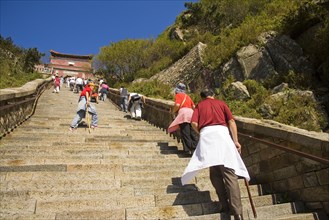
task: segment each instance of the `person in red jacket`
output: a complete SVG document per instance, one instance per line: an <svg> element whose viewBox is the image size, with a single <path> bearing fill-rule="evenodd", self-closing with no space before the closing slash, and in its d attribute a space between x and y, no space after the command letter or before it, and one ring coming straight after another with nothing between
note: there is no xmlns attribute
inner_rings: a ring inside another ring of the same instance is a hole
<svg viewBox="0 0 329 220"><path fill-rule="evenodd" d="M93 128L93 129L97 127L98 119L96 108L92 105L90 104L90 100L92 92L95 86L94 83L90 82L85 86L83 90L80 94L78 106L77 113L72 122L70 126L69 130L72 131L77 128L82 119L85 118L86 114L86 110L92 115L91 124L91 128Z"/></svg>
<svg viewBox="0 0 329 220"><path fill-rule="evenodd" d="M56 75L54 81L54 93L59 93L60 89L60 83L61 85L60 81L60 77L59 79L58 75Z"/></svg>

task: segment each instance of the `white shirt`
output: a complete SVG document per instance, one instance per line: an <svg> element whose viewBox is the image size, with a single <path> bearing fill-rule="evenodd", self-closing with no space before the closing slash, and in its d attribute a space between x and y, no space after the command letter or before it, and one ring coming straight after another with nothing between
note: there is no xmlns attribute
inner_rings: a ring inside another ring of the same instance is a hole
<svg viewBox="0 0 329 220"><path fill-rule="evenodd" d="M197 174L199 170L210 167L219 165L223 165L234 170L236 175L241 176L245 178L249 181L250 177L247 169L230 135L227 126L215 125L213 126L207 126L201 129L199 142L195 151L181 178L182 185L186 184L194 178Z"/></svg>

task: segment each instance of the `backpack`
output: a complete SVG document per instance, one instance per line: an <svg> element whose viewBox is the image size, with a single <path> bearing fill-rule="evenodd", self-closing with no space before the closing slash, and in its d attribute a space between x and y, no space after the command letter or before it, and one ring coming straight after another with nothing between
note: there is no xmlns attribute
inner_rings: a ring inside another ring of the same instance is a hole
<svg viewBox="0 0 329 220"><path fill-rule="evenodd" d="M127 96L128 94L128 92L126 88L124 88L121 90L121 94L119 95L123 96Z"/></svg>
<svg viewBox="0 0 329 220"><path fill-rule="evenodd" d="M141 98L138 94L134 94L136 95L131 96L131 99L133 102L141 99Z"/></svg>

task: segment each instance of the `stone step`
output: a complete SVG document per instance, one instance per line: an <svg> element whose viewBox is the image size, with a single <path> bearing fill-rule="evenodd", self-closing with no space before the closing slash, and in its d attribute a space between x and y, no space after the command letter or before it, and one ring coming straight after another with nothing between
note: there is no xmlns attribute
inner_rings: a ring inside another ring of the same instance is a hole
<svg viewBox="0 0 329 220"><path fill-rule="evenodd" d="M23 200L21 199L17 201L18 200L13 200L3 201L3 199L0 200L2 200L0 203L0 218L3 219L10 219L7 217L14 216L19 213L19 215L23 216L27 215L31 215L35 213L36 201L37 203L37 201L33 199Z"/></svg>
<svg viewBox="0 0 329 220"><path fill-rule="evenodd" d="M69 211L89 210L98 211L106 210L114 206L117 208L129 207L127 208L139 207L141 203L143 207L168 207L167 203L162 201L165 197L149 195L132 196L133 190L116 190L104 190L99 192L91 191L62 191L61 194L54 194L54 192L50 192L30 191L25 193L21 192L19 197L15 198L11 197L5 197L2 201L3 204L11 204L14 202L20 206L26 207L26 204L29 203L29 205L36 204L36 213L46 213L55 208L56 212ZM202 203L207 204L212 204L213 208L209 210L216 211L218 206L217 202L213 202L208 192L201 192L192 191L178 194L173 194L171 199L172 203L171 205L177 206L182 205L189 205ZM242 199L244 206L248 205L246 199ZM264 197L259 197L260 201ZM133 197L135 199L128 199ZM22 195L26 195L23 198Z"/></svg>
<svg viewBox="0 0 329 220"><path fill-rule="evenodd" d="M110 181L113 180L118 180L122 181L122 187L127 188L134 187L139 189L138 194L145 194L153 193L157 195L161 194L168 193L168 188L176 188L178 191L171 191L170 193L190 191L192 186L193 191L197 190L197 184L192 184L185 186L176 185L179 180L174 178L170 180L167 173L160 173L156 175L149 173L145 173L139 174L133 173L133 175L128 175L113 171L107 172L89 173L81 172L76 173L58 172L53 172L53 176L51 172L39 173L33 173L29 172L23 173L7 173L6 177L4 178L3 183L9 183L12 185L18 185L14 190L23 189L20 182L31 182L31 184L36 183L50 181L55 185L60 178L59 186L63 180L67 182L71 181L73 182L77 180L80 175L85 181L94 182L106 180ZM257 186L250 186L250 192L253 197L256 197L260 195ZM209 191L213 200L217 200L217 197L213 188L209 186L210 190ZM246 189L241 186L241 196L246 199L248 196ZM166 181L168 183L164 185L157 184L157 180L164 182ZM271 198L272 202L281 200L273 196ZM7 189L2 189L3 192L14 189L11 188ZM168 196L172 198L172 195Z"/></svg>
<svg viewBox="0 0 329 220"><path fill-rule="evenodd" d="M162 206L179 205L183 205L199 203L205 203L213 201L218 201L218 197L214 189L211 191L190 191L178 193L164 194L162 194L156 195L156 206ZM271 195L260 196L252 195L253 197L253 202L255 206L255 207L266 206L274 204L276 204L275 201ZM247 195L245 196L242 195L242 201L243 207L249 207L250 205L249 199Z"/></svg>
<svg viewBox="0 0 329 220"><path fill-rule="evenodd" d="M109 211L89 211L71 212L67 212L59 213L56 215L56 219L69 220L80 219L85 219L102 220L106 219L111 220L122 220L126 219L125 216L125 209L113 209Z"/></svg>
<svg viewBox="0 0 329 220"><path fill-rule="evenodd" d="M257 218L255 219L264 220L327 220L324 218L319 218L317 213L301 213L297 214L293 214L281 216L273 216L272 218L268 219L263 219ZM191 216L184 218L174 218L177 220L234 220L234 217L232 216L229 218L228 218L223 214L216 213L214 214L205 215L199 216ZM244 219L246 220L250 219L254 219L253 217L247 218L249 217L244 216Z"/></svg>
<svg viewBox="0 0 329 220"><path fill-rule="evenodd" d="M0 194L3 201L15 201L32 199L44 201L49 200L54 200L77 199L83 200L88 199L96 199L100 198L107 199L105 198L125 197L129 197L127 196L133 197L135 194L135 189L126 187L127 188L116 188L110 191L106 189L100 189L78 190L65 190L67 189L59 190L55 189L45 190L34 190L12 191L1 191ZM143 194L146 195L148 194Z"/></svg>
<svg viewBox="0 0 329 220"><path fill-rule="evenodd" d="M149 159L151 155L143 155L133 154L129 155L128 154L112 155L106 155L101 158L90 158L87 156L75 156L70 158L66 157L55 156L47 158L41 157L43 158L37 157L37 158L21 156L11 157L13 159L0 159L0 164L1 162L2 167L13 166L41 165L52 165L61 164L74 165L78 164L83 165L112 164L121 163L117 161L121 161L126 159L126 163L131 159L140 159L142 158ZM152 155L152 159L156 159L160 160L157 164L168 164L161 162L161 160L172 160L182 158L188 158L188 155L184 154L179 155L175 154L169 154L167 155L161 154L157 155ZM14 172L12 171L7 171L6 169L1 172Z"/></svg>
<svg viewBox="0 0 329 220"><path fill-rule="evenodd" d="M49 200L45 201L38 201L36 207L35 213L42 213L53 212L76 211L85 210L104 211L108 209L112 209L113 207L118 208L122 208L137 207L141 206L146 207L155 207L155 201L153 195L144 195L142 196L134 196L132 200L130 196L124 197L120 197L105 199L98 198L85 200L57 200L53 201ZM109 194L112 192L109 190Z"/></svg>
<svg viewBox="0 0 329 220"><path fill-rule="evenodd" d="M131 142L122 142L118 141L104 142L93 143L92 145L86 145L82 143L79 141L63 142L65 141L57 141L44 143L40 142L29 143L23 142L24 143L18 142L14 142L16 143L2 141L1 144L1 149L5 149L3 150L10 149L16 149L20 150L21 149L28 149L41 150L49 148L54 149L58 148L59 149L63 149L63 147L67 148L68 149L90 149L97 148L99 147L103 149L118 148L129 148L146 147L155 148L153 147L160 148L173 148L177 147L174 145L170 146L167 142L135 142L137 143Z"/></svg>
<svg viewBox="0 0 329 220"><path fill-rule="evenodd" d="M167 154L184 153L179 151L176 149L158 149L154 147L141 147L143 148L135 147L121 147L119 148L113 148L100 150L94 149L82 149L78 150L78 149L74 150L70 149L50 149L52 148L45 149L41 149L37 151L30 149L11 150L8 149L4 150L4 149L0 150L0 154L1 158L5 158L7 156L35 156L33 157L40 156L53 156L64 155L62 157L75 155L76 156L95 156L100 157L108 155L119 155L123 154L125 155L142 154L140 155L146 154L150 155Z"/></svg>
<svg viewBox="0 0 329 220"><path fill-rule="evenodd" d="M166 170L154 172L153 171L149 171L131 172L127 173L122 171L123 170L121 165L113 166L113 169L103 172L97 171L99 172L55 172L57 171L49 172L46 171L42 172L8 172L6 176L6 181L30 180L43 180L64 179L68 180L82 178L85 180L90 179L119 179L123 180L132 179L146 179L163 178L167 178L171 176L179 176L181 173L181 171L171 170Z"/></svg>
<svg viewBox="0 0 329 220"><path fill-rule="evenodd" d="M84 189L93 189L97 186L97 189L105 189L110 190L116 188L121 188L121 181L114 179L94 179L90 180L78 179L73 179L55 180L53 179L52 181L48 180L32 180L10 181L2 181L0 187L0 191L12 191L31 190L35 190L39 189L46 190L54 189L55 188L59 190L66 189L76 190L79 189L83 190Z"/></svg>
<svg viewBox="0 0 329 220"><path fill-rule="evenodd" d="M121 157L117 155L113 156L104 156L100 160L100 164L106 165L111 164L118 164L135 166L140 165L150 165L157 164L166 167L170 165L175 164L180 167L183 166L184 168L190 159L189 157L184 157L186 158L176 156L166 155L154 157L150 158L151 157L139 157L135 155L128 155L124 157ZM30 157L26 158L20 155L0 155L0 162L1 166L12 166L17 165L15 166L31 165L54 164L58 164L61 162L68 164L69 160L65 159L60 156L49 156L46 160L43 156L42 158L38 157ZM73 163L71 164L77 164Z"/></svg>
<svg viewBox="0 0 329 220"><path fill-rule="evenodd" d="M31 204L33 209L33 201L32 203L28 203L24 207L24 211L17 214L16 210L17 204L7 205L10 207L15 207L15 210L12 210L11 216L13 217L9 218L10 214L10 210L0 211L0 216L6 216L6 219L20 219L24 220L29 219L65 219L69 220L78 219L111 219L115 220L122 219L154 219L156 218L151 217L147 217L143 218L142 216L138 218L126 218L126 213L125 209L115 209L115 208L105 211L85 211L67 212L69 211L55 213L53 212L35 214L31 213L31 207L29 210L29 205ZM193 216L177 217L167 217L168 216L175 211L183 210L175 207L171 210L164 210L162 215L166 217L156 219L164 219L189 220L227 220L227 217L222 215L218 213ZM317 213L300 213L296 214L292 214L277 216L272 216L269 218L256 218L263 220L267 219L276 220L324 220L328 218L324 216L320 217ZM245 212L244 217L246 219L255 219L252 216L249 218L246 216L251 213ZM233 220L233 216L231 216L230 220ZM176 216L180 213L178 213L174 216ZM183 214L179 215L182 216Z"/></svg>
<svg viewBox="0 0 329 220"><path fill-rule="evenodd" d="M134 136L139 134L148 135L153 135L157 134L162 135L166 135L170 136L165 129L160 129L148 124L139 124L127 123L122 121L120 122L110 123L102 122L104 123L99 123L97 129L93 130L92 135L105 135L104 132L113 132L107 134L121 134L119 133L126 134L130 134ZM13 136L18 136L26 134L41 134L52 135L62 133L68 133L68 128L71 122L57 120L52 122L46 122L42 124L31 123L27 122L20 126L20 130L14 133L7 134ZM88 128L88 124L83 120L79 125L77 131L81 131L85 128Z"/></svg>
<svg viewBox="0 0 329 220"><path fill-rule="evenodd" d="M184 205L171 206L159 207L143 207L127 209L126 219L182 219L188 219L192 216L198 216L207 215L211 214L218 213L218 205L214 201L209 203L204 203ZM294 216L293 214L297 211L303 211L301 210L297 210L296 207L303 208L300 204L294 203L283 204L259 207L257 209L257 219L280 219L280 216ZM246 219L253 219L251 210L245 208L243 216L246 216ZM222 215L218 214L214 216L218 217ZM197 217L193 219L198 219Z"/></svg>
<svg viewBox="0 0 329 220"><path fill-rule="evenodd" d="M159 135L140 135L136 136L124 135L114 135L100 136L96 136L91 134L87 134L85 137L81 137L81 134L74 132L69 133L69 134L59 138L57 134L52 136L48 135L37 136L39 135L20 135L12 136L8 137L9 141L11 139L15 139L15 141L25 143L42 142L47 143L52 142L56 142L60 140L68 143L72 142L93 143L97 143L114 141L127 142L156 142L154 143L161 142L174 142L172 141L174 140L169 137L159 137Z"/></svg>
<svg viewBox="0 0 329 220"><path fill-rule="evenodd" d="M88 135L93 136L96 138L105 138L108 136L119 136L142 137L147 137L145 138L153 137L172 138L164 132L159 130L154 131L148 128L138 130L134 130L129 127L124 128L116 129L103 125L98 125L98 129L91 131L93 132ZM66 135L68 132L68 125L59 129L56 129L37 127L32 126L25 128L26 130L14 133L8 134L8 138L16 138L29 137L35 135L39 135L45 138L51 138L53 137L58 138L59 135ZM87 130L87 126L83 127L79 127L75 132L71 132L71 135L77 135L81 132L78 131L83 131Z"/></svg>

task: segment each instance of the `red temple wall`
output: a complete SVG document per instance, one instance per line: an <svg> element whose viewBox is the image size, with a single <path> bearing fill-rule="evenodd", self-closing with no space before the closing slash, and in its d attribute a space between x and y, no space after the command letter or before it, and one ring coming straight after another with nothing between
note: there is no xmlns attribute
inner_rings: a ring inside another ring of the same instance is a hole
<svg viewBox="0 0 329 220"><path fill-rule="evenodd" d="M87 61L75 60L66 59L62 59L52 58L50 62L51 64L67 66L70 67L70 66L74 67L73 66L77 67L88 68L90 69L91 67L91 63ZM71 62L71 66L70 64Z"/></svg>
<svg viewBox="0 0 329 220"><path fill-rule="evenodd" d="M61 76L72 76L84 78L91 78L93 77L92 70L92 65L91 58L86 58L70 57L66 57L62 54L60 58L56 55L52 55L50 61L50 65L53 69L53 73L58 75Z"/></svg>

